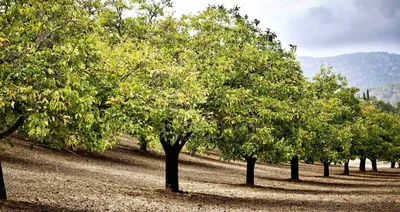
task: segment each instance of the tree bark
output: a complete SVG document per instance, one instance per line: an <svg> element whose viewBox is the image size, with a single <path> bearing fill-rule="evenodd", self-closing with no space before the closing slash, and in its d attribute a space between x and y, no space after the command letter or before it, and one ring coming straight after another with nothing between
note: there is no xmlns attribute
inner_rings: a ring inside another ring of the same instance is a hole
<svg viewBox="0 0 400 212"><path fill-rule="evenodd" d="M245 157L247 163L247 167L246 182L247 185L254 185L254 174L255 164L257 159L252 156L248 157Z"/></svg>
<svg viewBox="0 0 400 212"><path fill-rule="evenodd" d="M372 165L372 170L374 171L378 171L377 166L377 160L376 159L372 159L371 161Z"/></svg>
<svg viewBox="0 0 400 212"><path fill-rule="evenodd" d="M391 162L391 168L395 168L396 162Z"/></svg>
<svg viewBox="0 0 400 212"><path fill-rule="evenodd" d="M147 141L142 137L139 142L140 147L140 151L145 152L147 152Z"/></svg>
<svg viewBox="0 0 400 212"><path fill-rule="evenodd" d="M160 141L163 147L165 154L165 165L166 163L165 170L165 185L166 189L167 189L174 192L179 192L178 168L178 160L180 152L185 144L187 143L189 139L193 132L189 132L183 136L179 136L176 142L173 144L165 134L161 134L160 137ZM170 128L168 126L168 122L166 125L166 132L170 131Z"/></svg>
<svg viewBox="0 0 400 212"><path fill-rule="evenodd" d="M329 163L327 162L322 163L324 164L324 175L325 177L329 177Z"/></svg>
<svg viewBox="0 0 400 212"><path fill-rule="evenodd" d="M360 157L360 164L359 169L360 171L365 172L366 170L365 166L366 162L366 158L364 157Z"/></svg>
<svg viewBox="0 0 400 212"><path fill-rule="evenodd" d="M299 163L298 156L296 155L292 157L291 164L291 179L294 180L299 180Z"/></svg>
<svg viewBox="0 0 400 212"><path fill-rule="evenodd" d="M165 185L166 189L168 189L174 192L178 192L179 190L178 171L178 160L180 151L175 148L171 147L171 148L164 149L166 158L165 162Z"/></svg>
<svg viewBox="0 0 400 212"><path fill-rule="evenodd" d="M346 163L345 161L344 168L344 173L345 175L349 175L350 174L349 171L349 165L348 160Z"/></svg>
<svg viewBox="0 0 400 212"><path fill-rule="evenodd" d="M0 162L0 200L7 200L6 188L5 185L4 181L2 168L1 161Z"/></svg>

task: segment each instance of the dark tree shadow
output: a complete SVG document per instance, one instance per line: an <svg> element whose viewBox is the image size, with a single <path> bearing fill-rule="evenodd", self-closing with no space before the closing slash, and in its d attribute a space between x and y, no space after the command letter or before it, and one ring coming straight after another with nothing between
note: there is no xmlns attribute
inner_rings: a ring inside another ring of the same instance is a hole
<svg viewBox="0 0 400 212"><path fill-rule="evenodd" d="M279 199L268 199L240 197L223 196L198 192L184 192L174 193L163 190L157 190L158 195L167 198L173 198L177 201L195 203L199 205L221 205L231 209L241 209L239 208L250 210L282 210L282 208L289 208L292 210L301 210L324 211L328 210L333 211L358 211L371 210L371 208L376 211L380 211L385 210L386 212L388 208L393 209L390 211L398 211L400 207L398 204L390 202L384 204L380 202L365 203L363 202L341 202L341 203L333 201L315 201L301 200L287 199L283 200Z"/></svg>
<svg viewBox="0 0 400 212"><path fill-rule="evenodd" d="M257 178L270 181L287 182L291 182L299 184L315 186L333 187L352 188L372 188L389 187L393 187L390 185L376 185L366 184L346 183L328 182L324 182L305 180L297 180L285 179L275 178L263 176L257 176ZM323 178L325 177L320 177Z"/></svg>
<svg viewBox="0 0 400 212"><path fill-rule="evenodd" d="M12 200L8 201L0 201L0 211L42 211L51 212L55 211L72 212L82 212L87 210L73 210L68 208L62 207L57 207L40 203L39 202L35 202L15 201Z"/></svg>

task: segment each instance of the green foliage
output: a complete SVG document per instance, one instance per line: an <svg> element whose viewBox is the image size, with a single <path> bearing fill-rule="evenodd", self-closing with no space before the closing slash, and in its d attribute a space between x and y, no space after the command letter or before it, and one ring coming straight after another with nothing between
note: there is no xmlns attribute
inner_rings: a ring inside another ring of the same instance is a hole
<svg viewBox="0 0 400 212"><path fill-rule="evenodd" d="M313 98L309 101L309 105L307 113L308 117L308 121L305 127L307 141L303 143L307 158L313 158L313 160L319 160L322 162L329 162L343 160L347 160L351 158L351 145L353 137L352 130L353 125L360 113L359 102L354 95L358 90L352 87L350 88L346 87L347 83L345 78L340 75L334 74L331 67L326 68L322 67L320 73L316 75L311 83L312 94Z"/></svg>
<svg viewBox="0 0 400 212"><path fill-rule="evenodd" d="M177 146L192 152L218 146L224 159L236 159L242 157L251 157L274 163L285 161L293 156L326 162L352 159L357 155L394 161L399 159L399 109L369 96L368 91L363 102L356 98L357 89L347 86L347 80L340 75L334 74L331 67L322 69L310 82L306 82L295 56L295 45L288 51L283 49L275 33L258 28L259 21L240 15L238 6L228 10L223 6L210 6L200 13L174 17L166 11L173 5L171 0L107 0L70 0L50 1L20 0L22 1L0 1L0 131L5 131L21 117L25 118L19 132L51 147L60 148L74 146L90 151L101 151L114 146L118 133L127 132L155 147ZM378 54L386 61L396 63L392 55ZM366 60L370 55L359 55L350 60ZM342 61L341 56L326 61ZM387 86L392 90L396 89L396 83ZM348 74L352 85L354 76ZM345 66L338 65L335 69L340 70ZM376 76L379 81L387 80ZM374 88L371 95L377 92Z"/></svg>
<svg viewBox="0 0 400 212"><path fill-rule="evenodd" d="M19 131L25 135L56 148L67 146L76 145L89 150L103 150L114 143L110 138L109 133L117 123L107 121L110 112L99 108L100 101L99 96L102 89L99 85L113 83L101 78L110 72L104 68L103 49L107 44L103 43L98 33L101 29L91 17L90 13L80 5L78 1L67 0L57 1L47 1L40 3L36 1L25 0L13 2L2 2L2 11L0 15L1 28L0 33L1 46L0 51L0 91L1 95L0 100L1 128L12 125L18 116L26 116L26 121Z"/></svg>
<svg viewBox="0 0 400 212"><path fill-rule="evenodd" d="M269 31L263 31L257 27L258 22L249 20L239 14L237 7L229 10L221 6L212 6L196 17L195 28L196 33L193 37L198 55L202 62L200 68L201 72L201 79L204 83L208 92L208 98L204 108L212 114L213 121L218 129L212 138L222 152L223 159L236 159L242 157L252 157L273 162L277 162L286 158L288 148L284 147L284 138L280 124L290 122L295 114L290 108L294 98L299 95L300 89L298 88L302 81L301 71L292 52L287 52L280 47L279 41L272 39L275 35Z"/></svg>

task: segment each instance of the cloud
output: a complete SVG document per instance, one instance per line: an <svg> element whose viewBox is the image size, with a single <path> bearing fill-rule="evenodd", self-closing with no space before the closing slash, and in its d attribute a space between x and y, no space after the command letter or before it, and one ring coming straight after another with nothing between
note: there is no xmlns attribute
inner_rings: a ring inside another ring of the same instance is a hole
<svg viewBox="0 0 400 212"><path fill-rule="evenodd" d="M287 48L289 43L298 45L298 55L323 56L328 56L346 53L357 52L382 51L387 51L395 53L400 53L400 0L203 0L199 1L185 0L174 0L174 10L181 14L203 10L209 4L223 4L229 8L235 5L240 5L242 14L248 14L251 19L257 19L261 20L261 27L265 28L269 28L276 32L283 45Z"/></svg>
<svg viewBox="0 0 400 212"><path fill-rule="evenodd" d="M310 7L302 14L288 18L285 23L286 29L283 34L286 39L296 44L307 48L328 47L381 43L399 45L400 41L400 0L350 0L346 2L339 0L340 4L330 4L326 0L319 7Z"/></svg>

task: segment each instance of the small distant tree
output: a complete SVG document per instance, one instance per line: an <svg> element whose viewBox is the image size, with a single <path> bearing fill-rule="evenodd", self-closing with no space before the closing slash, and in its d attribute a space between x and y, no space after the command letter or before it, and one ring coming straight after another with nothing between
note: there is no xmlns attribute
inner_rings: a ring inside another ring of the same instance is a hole
<svg viewBox="0 0 400 212"><path fill-rule="evenodd" d="M365 172L365 161L367 158L371 160L372 164L372 169L377 172L377 166L376 161L384 156L389 149L391 144L390 132L390 128L387 121L390 121L390 117L385 113L380 110L374 106L371 102L365 101L362 105L362 112L361 127L360 132L359 141L356 142L358 155L360 156L360 170Z"/></svg>

